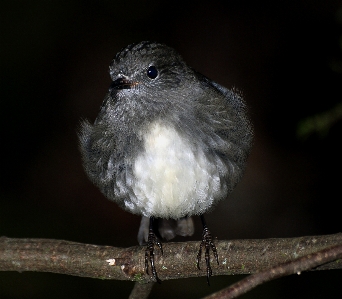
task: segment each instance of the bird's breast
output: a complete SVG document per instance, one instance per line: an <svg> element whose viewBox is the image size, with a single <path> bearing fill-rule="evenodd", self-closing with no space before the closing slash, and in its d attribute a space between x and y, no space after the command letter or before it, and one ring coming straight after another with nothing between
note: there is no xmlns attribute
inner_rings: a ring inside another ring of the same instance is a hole
<svg viewBox="0 0 342 299"><path fill-rule="evenodd" d="M142 129L141 133L144 144L144 151L134 160L133 167L134 182L132 187L135 195L133 204L141 210L143 215L167 218L179 218L187 215L200 214L209 208L217 196L220 192L220 178L216 166L209 162L203 150L191 144L183 134L171 126L165 125L161 121L157 121L147 127Z"/></svg>

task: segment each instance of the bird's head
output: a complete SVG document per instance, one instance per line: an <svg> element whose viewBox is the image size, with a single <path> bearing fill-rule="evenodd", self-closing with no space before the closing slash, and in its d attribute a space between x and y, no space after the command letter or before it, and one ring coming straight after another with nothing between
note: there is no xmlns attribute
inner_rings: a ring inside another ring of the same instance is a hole
<svg viewBox="0 0 342 299"><path fill-rule="evenodd" d="M159 43L149 42L142 42L129 46L120 51L113 60L110 66L110 75L113 82L110 87L111 94L123 93L127 96L139 93L139 96L158 97L162 97L168 94L170 90L186 88L190 86L195 77L192 69L188 67L179 54L171 48Z"/></svg>

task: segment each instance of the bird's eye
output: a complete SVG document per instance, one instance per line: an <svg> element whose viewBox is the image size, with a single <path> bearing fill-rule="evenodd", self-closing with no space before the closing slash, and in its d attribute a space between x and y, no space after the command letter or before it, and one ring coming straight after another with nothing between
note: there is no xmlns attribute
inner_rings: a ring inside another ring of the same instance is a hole
<svg viewBox="0 0 342 299"><path fill-rule="evenodd" d="M152 66L150 66L147 71L147 76L152 79L155 79L158 75L158 69L157 71L156 67Z"/></svg>

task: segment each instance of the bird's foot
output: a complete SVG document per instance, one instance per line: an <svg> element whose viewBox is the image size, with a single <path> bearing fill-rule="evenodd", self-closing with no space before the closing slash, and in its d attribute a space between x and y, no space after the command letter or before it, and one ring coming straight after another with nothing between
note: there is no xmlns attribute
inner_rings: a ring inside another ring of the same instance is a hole
<svg viewBox="0 0 342 299"><path fill-rule="evenodd" d="M162 245L159 241L154 232L151 226L150 227L148 237L147 246L145 252L145 270L148 275L149 261L151 265L152 274L158 283L161 283L161 281L158 277L154 261L154 248L156 244L159 248L161 252L162 255L163 253Z"/></svg>
<svg viewBox="0 0 342 299"><path fill-rule="evenodd" d="M199 250L197 256L197 267L200 271L200 266L199 264L201 259L202 251L202 247L206 248L205 249L205 257L206 265L207 277L207 281L208 285L210 285L209 281L209 277L212 276L212 271L210 263L210 253L209 255L210 248L212 249L213 253L218 265L219 265L218 256L216 247L213 242L211 233L210 232L206 226L204 224L204 227L202 235L202 239Z"/></svg>

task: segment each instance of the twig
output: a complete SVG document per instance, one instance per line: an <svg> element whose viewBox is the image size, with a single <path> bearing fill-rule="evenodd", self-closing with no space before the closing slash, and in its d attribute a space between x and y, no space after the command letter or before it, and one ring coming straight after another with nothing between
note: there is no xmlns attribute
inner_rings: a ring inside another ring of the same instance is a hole
<svg viewBox="0 0 342 299"><path fill-rule="evenodd" d="M203 298L206 299L228 299L235 298L263 283L278 278L296 273L299 274L303 271L309 270L323 264L342 258L342 245L337 245L322 250L315 253L304 256L293 261L290 261L256 273L245 278L229 287Z"/></svg>
<svg viewBox="0 0 342 299"><path fill-rule="evenodd" d="M132 291L128 299L144 299L148 298L154 284L155 283L148 283L142 284L138 282L136 282Z"/></svg>

